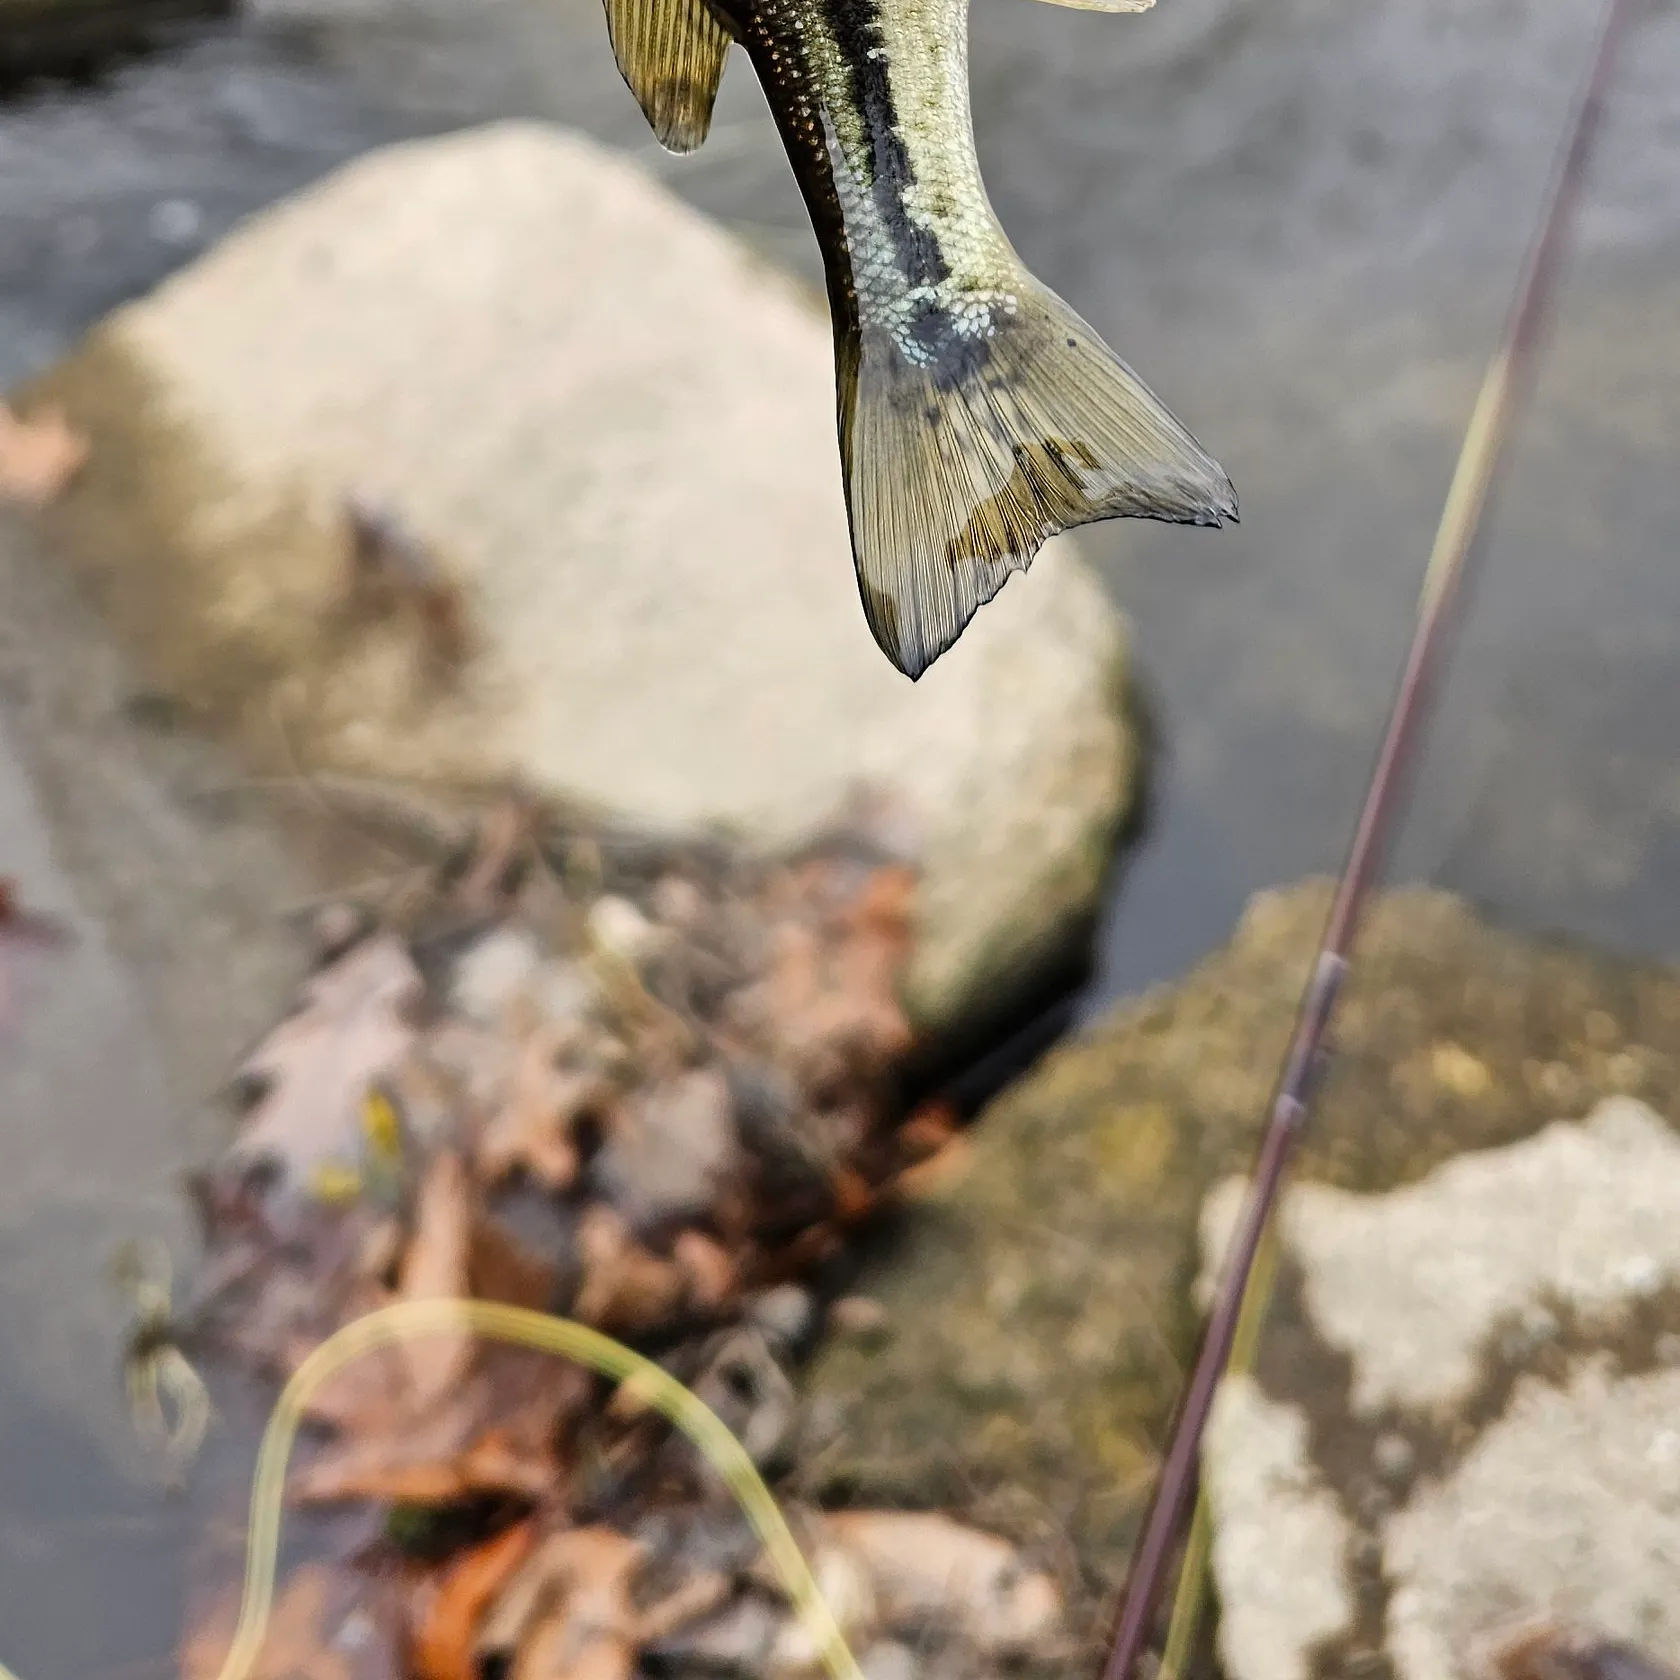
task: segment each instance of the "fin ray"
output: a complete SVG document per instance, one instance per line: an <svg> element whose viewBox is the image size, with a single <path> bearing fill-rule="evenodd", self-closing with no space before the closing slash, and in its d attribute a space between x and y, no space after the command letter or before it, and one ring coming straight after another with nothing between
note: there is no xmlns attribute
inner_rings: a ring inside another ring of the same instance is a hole
<svg viewBox="0 0 1680 1680"><path fill-rule="evenodd" d="M1060 299L1022 273L1014 287L1018 305L986 339L951 341L935 355L913 361L883 329L866 327L840 354L841 446L857 576L869 624L883 652L916 679L955 642L976 611L1058 531L1096 520L1128 516L1216 526L1237 518L1236 498L1226 474L1142 383Z"/></svg>
<svg viewBox="0 0 1680 1680"><path fill-rule="evenodd" d="M618 66L660 143L674 153L688 153L698 148L706 137L730 42L730 34L703 0L605 0L609 34Z"/></svg>

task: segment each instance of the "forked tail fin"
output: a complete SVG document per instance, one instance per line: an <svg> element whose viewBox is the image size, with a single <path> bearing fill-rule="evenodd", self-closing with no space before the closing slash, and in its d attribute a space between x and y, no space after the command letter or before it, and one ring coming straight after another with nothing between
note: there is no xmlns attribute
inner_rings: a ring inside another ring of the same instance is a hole
<svg viewBox="0 0 1680 1680"><path fill-rule="evenodd" d="M916 679L954 643L976 611L1060 529L1123 515L1217 527L1238 517L1235 494L1226 474L1141 382L1062 301L1023 273L1015 285L1014 306L983 339L950 333L916 339L908 356L893 335L872 327L840 348L841 445L855 562L866 615L879 645L902 671Z"/></svg>

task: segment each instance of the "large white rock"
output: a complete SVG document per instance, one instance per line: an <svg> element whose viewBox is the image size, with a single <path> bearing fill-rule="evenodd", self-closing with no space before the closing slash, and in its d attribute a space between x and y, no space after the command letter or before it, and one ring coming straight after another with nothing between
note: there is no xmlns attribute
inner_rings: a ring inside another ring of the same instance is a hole
<svg viewBox="0 0 1680 1680"><path fill-rule="evenodd" d="M1313 1651L1321 1642L1342 1635L1354 1619L1350 1589L1342 1566L1352 1529L1333 1492L1315 1475L1308 1450L1308 1423L1301 1409L1267 1399L1248 1375L1235 1375L1221 1386L1205 1440L1207 1462L1219 1468L1208 1484L1215 1529L1210 1562L1219 1581L1241 1580L1244 1591L1221 1605L1220 1648L1240 1652L1242 1680L1311 1680Z"/></svg>
<svg viewBox="0 0 1680 1680"><path fill-rule="evenodd" d="M1286 1194L1280 1230L1305 1317L1286 1345L1299 1350L1302 1330L1347 1369L1346 1393L1323 1386L1300 1405L1283 1404L1246 1375L1223 1390L1203 1460L1216 1530L1213 1558L1222 1609L1221 1657L1233 1680L1307 1680L1324 1640L1370 1638L1398 1680L1480 1680L1482 1654L1515 1626L1552 1615L1662 1654L1680 1648L1680 1141L1649 1107L1623 1097L1605 1102L1583 1123L1558 1122L1521 1144L1460 1156L1413 1185L1376 1197L1305 1183ZM1204 1204L1204 1262L1224 1255L1240 1208L1242 1182L1228 1180ZM1383 1599L1380 1622L1355 1635L1353 1564Z"/></svg>
<svg viewBox="0 0 1680 1680"><path fill-rule="evenodd" d="M248 224L151 296L114 314L30 396L61 399L94 439L94 462L58 517L60 542L161 683L264 760L455 784L518 778L652 824L725 823L774 842L820 821L861 777L911 794L923 818L928 871L910 1003L925 1023L948 1024L1068 940L1090 909L1131 782L1121 622L1067 544L1053 545L918 686L893 671L867 633L852 576L836 452L831 341L823 310L624 159L550 127L504 124L377 152ZM420 631L400 618L355 629L346 617L346 496L385 505L465 590L476 652L456 680L426 676Z"/></svg>

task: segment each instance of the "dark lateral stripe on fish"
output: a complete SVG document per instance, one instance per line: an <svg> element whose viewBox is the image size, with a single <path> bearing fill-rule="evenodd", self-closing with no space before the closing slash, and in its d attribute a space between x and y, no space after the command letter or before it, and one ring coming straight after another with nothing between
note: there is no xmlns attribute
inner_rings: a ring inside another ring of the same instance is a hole
<svg viewBox="0 0 1680 1680"><path fill-rule="evenodd" d="M937 285L950 279L952 272L934 230L911 220L905 195L917 178L893 96L891 70L878 0L837 0L830 17L834 42L849 72L854 103L871 141L869 187L884 228L892 241L900 274L909 286Z"/></svg>

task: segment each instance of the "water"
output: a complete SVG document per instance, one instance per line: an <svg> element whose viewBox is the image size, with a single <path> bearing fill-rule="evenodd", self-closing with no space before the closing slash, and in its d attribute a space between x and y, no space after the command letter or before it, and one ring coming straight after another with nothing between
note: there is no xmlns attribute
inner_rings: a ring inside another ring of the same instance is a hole
<svg viewBox="0 0 1680 1680"><path fill-rule="evenodd" d="M1146 18L1095 16L1017 0L976 0L972 66L979 149L998 212L1026 259L1135 363L1229 467L1243 497L1243 526L1218 533L1099 527L1088 542L1136 626L1138 667L1163 743L1151 832L1116 879L1091 1008L1176 973L1223 940L1252 890L1337 864L1408 631L1416 589L1461 430L1541 195L1596 16L1590 0L1370 0L1165 0ZM1396 872L1466 890L1521 927L1568 932L1659 955L1680 954L1680 768L1680 627L1680 379L1680 8L1649 6L1623 64L1536 404L1506 483ZM675 190L814 280L819 272L801 208L746 64L731 64L712 142L692 160L659 155L612 67L593 0L271 0L251 17L84 87L0 107L0 386L47 362L114 302L143 290L242 216L376 143L510 114L558 119L639 152ZM126 1476L87 1385L107 1378L87 1291L78 1342L55 1366L0 1357L0 1650L35 1680L156 1661L168 1649L171 1517ZM53 1262L123 1199L80 1187L84 1155L55 1154L31 1218L0 1202L7 1263L0 1346L41 1348L64 1286ZM37 1153L72 1113L93 1151L132 1051L101 1050L78 1094L43 1098L37 1072L77 1061L79 1024L63 1018L24 1062L35 1084L5 1091L14 1149ZM133 1135L155 1153L122 1168L156 1200L176 1138L154 1094ZM78 978L64 988L120 1037L125 1003L113 980L87 1004ZM26 794L0 776L0 813L28 817ZM75 1202L91 1223L48 1222L40 1207Z"/></svg>

